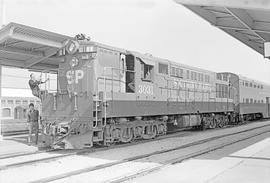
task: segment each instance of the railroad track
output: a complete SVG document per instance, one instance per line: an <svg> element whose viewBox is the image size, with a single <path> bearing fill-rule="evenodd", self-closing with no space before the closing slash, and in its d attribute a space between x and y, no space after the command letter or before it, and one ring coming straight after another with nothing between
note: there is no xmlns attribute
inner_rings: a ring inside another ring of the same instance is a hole
<svg viewBox="0 0 270 183"><path fill-rule="evenodd" d="M197 130L189 131L190 129L182 129L173 131L168 132L165 136L158 136L158 137L154 139L142 140L143 139L133 141L129 143L123 144L117 144L107 147L92 147L91 149L75 150L62 150L58 149L54 150L48 149L50 150L39 150L34 152L22 153L3 155L0 156L0 160L3 159L8 159L21 157L21 158L29 156L36 156L38 157L34 157L30 160L23 160L16 163L12 163L3 165L0 165L0 170L15 167L37 163L45 161L48 161L66 157L70 156L79 155L89 154L95 152L104 151L109 149L120 148L129 146L134 145L166 139L178 137L183 137L189 135L194 135L201 132ZM223 128L210 129L213 130L221 130L227 128L231 128L237 126L243 125L243 124L240 124L236 125L229 125ZM54 155L50 155L47 157L40 158L39 154L44 154L46 153L59 153ZM253 122L258 122L265 121L265 119L257 121ZM245 126L246 125L251 123L244 123Z"/></svg>
<svg viewBox="0 0 270 183"><path fill-rule="evenodd" d="M188 135L195 132L201 132L197 130L193 131L195 130L188 131L190 130L190 128L188 129L183 129L172 131L166 132L168 133L164 136L158 136L158 137L154 139L142 140L143 139L133 141L129 143L125 144L116 144L109 147L93 147L90 149L77 151L73 151L69 152L69 155L77 155L85 154L93 152L101 151L109 149L125 147L125 146L136 145L141 143L145 143L153 141L156 141L169 138L179 137ZM0 155L0 160L2 159L13 158L30 155L43 153L45 152L50 153L54 152L58 152L61 150L52 150L48 149L50 150L40 150L33 152L20 153L4 155ZM230 128L243 125L247 125L251 123L258 122L262 122L268 120L269 118L265 119L263 119L255 121L250 122L246 122L239 124L228 125L222 128L210 129L207 130L221 130L226 128ZM26 131L13 131L15 132L10 132L10 134L14 134L6 138L7 139L12 139L12 136L21 135L21 133L29 133ZM24 163L27 164L34 163L35 161L27 162L26 161L15 165L10 165L11 167L13 166L17 166ZM64 157L69 156L66 154L61 156L57 156L56 158ZM45 159L41 159L37 160L36 161L37 162L46 160L50 160L46 158ZM0 165L0 170L3 169L3 165L2 168ZM51 159L54 160L53 156Z"/></svg>
<svg viewBox="0 0 270 183"><path fill-rule="evenodd" d="M164 139L179 137L186 136L193 132L185 132L184 133L182 129L181 131L176 131L165 136L160 136L154 139L142 140L132 141L134 142L123 144L118 144L107 147L92 147L91 149L75 150L60 150L62 149L48 150L43 151L41 150L33 152L21 153L20 153L5 155L0 156L0 162L1 164L1 160L7 160L7 164L1 165L0 166L0 171L5 169L17 167L27 165L53 160L70 156L89 154L91 153L103 151L110 149L126 147L129 146L139 144L156 141ZM22 160L15 163L9 163L8 160L14 159L15 158L21 158ZM40 155L45 154L51 154L53 153L57 153L59 154L48 155L44 157L41 158ZM34 156L29 160L24 160L28 158L30 157L28 156Z"/></svg>
<svg viewBox="0 0 270 183"><path fill-rule="evenodd" d="M114 167L136 161L145 161L146 158L150 158L156 156L188 148L204 144L222 139L226 137L230 137L240 135L240 136L246 133L250 134L252 131L252 135L246 135L240 138L228 138L232 139L223 143L219 143L213 146L204 148L189 154L167 160L161 163L149 168L145 168L141 171L138 171L134 173L120 177L116 179L108 180L108 182L121 182L143 175L147 174L151 172L159 170L167 165L172 164L178 163L190 158L195 157L200 155L235 143L252 138L259 135L270 132L270 124L250 129L243 130L236 132L228 134L216 136L204 139L176 147L153 152L120 160L114 161L115 162L106 163L96 166L90 166L86 168L75 170L77 171L72 171L65 173L33 181L32 183L42 183L61 180L74 176L80 175L85 173L89 173L100 170L100 171L107 168L116 169L112 167Z"/></svg>
<svg viewBox="0 0 270 183"><path fill-rule="evenodd" d="M59 150L47 151L39 151L30 153L20 154L16 154L5 157L0 157L0 164L1 164L1 160L6 160L7 164L4 165L0 165L0 170L5 170L11 168L19 168L17 167L28 165L51 161L53 160L75 155L86 155L95 152L103 151L116 148L125 147L148 142L154 142L151 140L144 140L142 141L136 141L132 143L126 144L121 144L110 147L93 148L84 150L76 151L72 151L64 152ZM110 163L106 163L96 166L92 166L74 171L49 177L45 179L41 179L33 182L49 182L54 180L58 180L72 176L103 169L106 168L134 161L149 157L156 155L162 154L186 148L204 143L229 136L252 131L258 129L270 126L270 124L266 124L261 126L244 130L240 130L239 132L231 133L223 135L219 135L183 145L173 148L163 150L152 153L145 154L128 158ZM195 133L189 131L187 132L185 131L181 133L172 133L166 136L162 136L153 140L156 141L171 138L179 137L184 136L193 135L200 131L195 131ZM21 156L22 160L18 162L11 162L7 159L13 160L11 159ZM27 156L37 156L32 159ZM207 133L214 130L208 130ZM41 155L48 153L50 155ZM57 153L59 154L52 154Z"/></svg>
<svg viewBox="0 0 270 183"><path fill-rule="evenodd" d="M5 137L10 137L18 135L27 135L29 132L29 130L22 130L18 131L12 131L2 132L2 135ZM229 125L223 127L223 128L227 128L241 125L249 124L255 122L265 121L270 119L270 118L263 118L265 119L261 119L252 121L245 121L241 123ZM167 132L167 134L174 133L173 131L171 132ZM215 128L218 129L220 128ZM179 130L182 131L184 130Z"/></svg>
<svg viewBox="0 0 270 183"><path fill-rule="evenodd" d="M19 135L25 135L29 133L29 130L21 130L17 131L10 131L2 132L2 135L5 137L7 137Z"/></svg>
<svg viewBox="0 0 270 183"><path fill-rule="evenodd" d="M217 145L203 149L199 151L196 151L187 155L182 156L165 161L161 164L155 167L148 168L130 175L126 175L122 177L115 179L106 181L106 182L117 183L123 182L149 174L162 169L163 168L169 165L174 164L180 163L191 158L194 158L199 156L225 147L230 145L235 144L242 141L247 140L254 137L270 132L270 129L267 130L262 132L259 132L252 135L247 136L236 140L234 140Z"/></svg>

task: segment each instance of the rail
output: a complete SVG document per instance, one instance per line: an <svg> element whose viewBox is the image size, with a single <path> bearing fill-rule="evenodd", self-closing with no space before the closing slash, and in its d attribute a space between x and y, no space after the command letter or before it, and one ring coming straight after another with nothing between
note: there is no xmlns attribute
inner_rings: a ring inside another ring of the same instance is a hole
<svg viewBox="0 0 270 183"><path fill-rule="evenodd" d="M230 132L228 131L221 134L219 133L211 136L207 136L203 138L190 142L177 145L175 147L167 148L155 151L152 151L129 157L121 159L115 161L94 166L92 165L67 172L56 174L58 175L53 175L33 181L34 182L45 182L56 181L65 178L95 171L100 170L111 167L112 169L116 165L124 164L124 163L137 161L141 160L145 160L145 158L149 158L179 150L188 148L199 145L201 146L201 148L191 153L187 154L187 156L177 155L177 157L172 157L162 163L157 165L159 169L160 168L172 163L176 163L187 159L193 156L199 155L203 152L206 153L216 149L224 147L228 145L243 141L243 140L252 138L262 134L269 133L269 124L265 124L254 127L255 126L240 129L235 132ZM129 175L120 176L110 182L121 182L125 180L128 180L135 175L140 175L144 173L142 172L148 173L155 170L156 167L149 169L141 169ZM49 160L44 158L36 160L21 162L18 164L8 163L4 168L12 168L23 165L46 161ZM89 150L83 150L85 151L74 152L67 155L63 155L56 157L50 157L55 159L64 156L68 156L80 154L89 153ZM205 144L209 144L209 142L215 142L215 144L208 147L202 146ZM222 143L218 143L218 140L222 140L223 138L227 138L226 142ZM239 135L238 138L229 138L235 135ZM119 147L128 146L131 144L124 144Z"/></svg>

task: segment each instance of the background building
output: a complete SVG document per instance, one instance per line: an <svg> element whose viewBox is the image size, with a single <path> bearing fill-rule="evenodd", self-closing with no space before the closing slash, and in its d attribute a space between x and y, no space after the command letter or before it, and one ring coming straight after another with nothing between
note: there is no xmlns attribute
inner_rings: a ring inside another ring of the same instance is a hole
<svg viewBox="0 0 270 183"><path fill-rule="evenodd" d="M28 105L33 102L37 109L40 109L40 100L35 97L2 97L1 100L1 104L2 110L1 108L2 114L2 119L26 119L26 115L28 107Z"/></svg>
<svg viewBox="0 0 270 183"><path fill-rule="evenodd" d="M13 131L17 131L26 130L27 128L26 122L28 107L29 104L32 103L36 106L34 107L40 111L41 111L41 102L39 98L33 96L28 84L31 72L27 70L7 67L2 67L2 77L0 78L2 83L1 92L2 93L0 109L1 111L1 132L4 133ZM56 90L56 83L57 83L55 74L41 73L34 73L38 79L44 80L47 78L51 79L45 84L41 85L41 89L44 89L52 91Z"/></svg>

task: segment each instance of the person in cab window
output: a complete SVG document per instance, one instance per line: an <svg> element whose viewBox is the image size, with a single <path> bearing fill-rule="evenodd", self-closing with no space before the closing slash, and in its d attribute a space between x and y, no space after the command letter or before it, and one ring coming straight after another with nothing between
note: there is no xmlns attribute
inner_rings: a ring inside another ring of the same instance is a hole
<svg viewBox="0 0 270 183"><path fill-rule="evenodd" d="M39 87L40 84L46 83L49 79L49 78L43 82L40 80L39 81L35 79L37 78L35 76L32 72L32 74L30 74L30 78L29 83L30 89L32 90L32 94L37 97L40 98L44 91L41 91Z"/></svg>
<svg viewBox="0 0 270 183"><path fill-rule="evenodd" d="M149 70L148 70L145 76L145 79L150 81L151 79L151 74Z"/></svg>

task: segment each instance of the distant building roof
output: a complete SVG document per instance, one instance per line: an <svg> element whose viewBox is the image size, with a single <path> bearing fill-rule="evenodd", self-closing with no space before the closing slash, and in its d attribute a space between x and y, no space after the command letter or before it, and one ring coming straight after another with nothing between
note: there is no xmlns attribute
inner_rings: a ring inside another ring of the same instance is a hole
<svg viewBox="0 0 270 183"><path fill-rule="evenodd" d="M31 90L23 89L16 89L2 88L2 97L32 97L34 98L32 94Z"/></svg>

